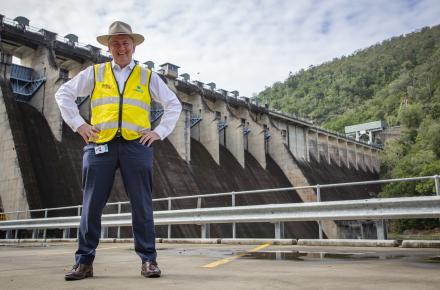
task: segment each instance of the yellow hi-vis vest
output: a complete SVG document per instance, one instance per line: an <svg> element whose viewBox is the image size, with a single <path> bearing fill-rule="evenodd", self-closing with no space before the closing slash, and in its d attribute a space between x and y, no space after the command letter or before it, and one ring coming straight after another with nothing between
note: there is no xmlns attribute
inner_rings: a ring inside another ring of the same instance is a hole
<svg viewBox="0 0 440 290"><path fill-rule="evenodd" d="M112 71L111 62L94 65L94 71L95 81L90 103L91 109L91 125L100 130L97 138L91 141L98 143L104 143L113 139L117 133L120 133L125 140L133 140L141 137L140 130L150 130L150 110L151 98L149 90L149 84L151 76L151 70L140 66L136 64L126 82L122 94L120 94L117 82Z"/></svg>

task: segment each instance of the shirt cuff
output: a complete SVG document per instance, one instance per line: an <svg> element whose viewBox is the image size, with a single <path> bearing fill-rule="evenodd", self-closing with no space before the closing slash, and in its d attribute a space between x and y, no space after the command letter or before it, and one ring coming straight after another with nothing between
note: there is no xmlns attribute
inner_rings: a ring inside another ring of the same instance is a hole
<svg viewBox="0 0 440 290"><path fill-rule="evenodd" d="M163 132L163 128L160 127L160 125L153 130L153 131L158 134L161 140L162 140L166 137L163 136L166 136L165 132Z"/></svg>
<svg viewBox="0 0 440 290"><path fill-rule="evenodd" d="M87 122L79 115L78 116L70 120L69 125L74 132L77 132L77 129L82 125Z"/></svg>

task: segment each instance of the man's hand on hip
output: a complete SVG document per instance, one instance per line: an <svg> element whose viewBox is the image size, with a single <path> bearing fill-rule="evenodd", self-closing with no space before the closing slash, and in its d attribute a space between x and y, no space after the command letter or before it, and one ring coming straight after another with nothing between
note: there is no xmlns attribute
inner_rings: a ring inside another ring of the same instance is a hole
<svg viewBox="0 0 440 290"><path fill-rule="evenodd" d="M89 141L97 138L97 133L101 132L96 128L92 126L87 123L85 123L78 127L77 131L82 137L87 144L89 144Z"/></svg>
<svg viewBox="0 0 440 290"><path fill-rule="evenodd" d="M157 133L153 131L141 131L139 132L142 136L139 141L140 143L144 145L147 144L147 146L151 146L152 143L157 140L160 140L160 136Z"/></svg>

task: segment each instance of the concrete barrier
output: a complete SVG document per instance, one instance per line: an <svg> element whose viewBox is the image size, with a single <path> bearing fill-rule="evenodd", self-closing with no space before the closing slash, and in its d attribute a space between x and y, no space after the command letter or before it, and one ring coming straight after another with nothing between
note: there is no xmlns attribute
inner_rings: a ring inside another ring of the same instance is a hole
<svg viewBox="0 0 440 290"><path fill-rule="evenodd" d="M174 238L170 239L164 238L163 240L162 238L162 243L169 243L188 244L218 244L220 243L220 239L200 239L194 238L196 239L186 238Z"/></svg>
<svg viewBox="0 0 440 290"><path fill-rule="evenodd" d="M5 244L10 244L27 243L43 242L46 240L42 239L2 239L1 238L0 243Z"/></svg>
<svg viewBox="0 0 440 290"><path fill-rule="evenodd" d="M0 239L0 244L8 244L29 243L61 243L59 242L66 243L76 243L77 239L76 238L64 239L59 238L43 239L33 239L27 238L29 239ZM133 243L135 239L131 238L117 239L118 238L101 238L99 243ZM162 243L163 238L156 238L156 243Z"/></svg>
<svg viewBox="0 0 440 290"><path fill-rule="evenodd" d="M246 245L258 245L268 243L275 245L288 245L311 246L334 246L357 247L398 247L400 242L396 240L368 240L346 239L291 239L203 239L177 238L171 239L161 238L157 238L156 243L194 244L213 244ZM69 239L0 239L0 244L42 243L76 243L78 239L73 238ZM402 248L440 248L440 240L405 240L400 243ZM116 239L114 238L107 238L105 239L100 239L100 243L133 243L133 238Z"/></svg>
<svg viewBox="0 0 440 290"><path fill-rule="evenodd" d="M405 240L404 242L403 240L401 247L404 248L440 248L440 240Z"/></svg>
<svg viewBox="0 0 440 290"><path fill-rule="evenodd" d="M304 246L336 246L359 247L395 247L399 246L399 242L396 240L368 240L346 239L299 239L297 244Z"/></svg>
<svg viewBox="0 0 440 290"><path fill-rule="evenodd" d="M100 243L133 243L134 241L134 239L132 238L125 238L121 239L113 238L100 238ZM163 238L156 238L155 242L158 243L162 243Z"/></svg>
<svg viewBox="0 0 440 290"><path fill-rule="evenodd" d="M119 239L115 239L115 243L133 243L134 241L134 239L132 238L121 238ZM161 243L162 239L156 239L156 243Z"/></svg>
<svg viewBox="0 0 440 290"><path fill-rule="evenodd" d="M249 245L258 245L266 243L270 243L274 245L296 245L298 240L294 239L221 239L221 244L228 244Z"/></svg>
<svg viewBox="0 0 440 290"><path fill-rule="evenodd" d="M38 239L39 241L51 243L50 242L58 243L61 242L71 242L76 243L77 241L77 239L75 238L64 239L60 238L53 238L51 239Z"/></svg>
<svg viewBox="0 0 440 290"><path fill-rule="evenodd" d="M44 239L2 239L1 242L4 243L8 244L11 243L17 243L34 242L44 242Z"/></svg>
<svg viewBox="0 0 440 290"><path fill-rule="evenodd" d="M113 238L100 238L100 243L115 243L115 240L117 239Z"/></svg>
<svg viewBox="0 0 440 290"><path fill-rule="evenodd" d="M73 242L77 242L77 240L76 238L66 239L33 239L30 238L26 239L0 239L0 244L10 244L29 243L49 243L54 242L56 243L61 242L66 243Z"/></svg>

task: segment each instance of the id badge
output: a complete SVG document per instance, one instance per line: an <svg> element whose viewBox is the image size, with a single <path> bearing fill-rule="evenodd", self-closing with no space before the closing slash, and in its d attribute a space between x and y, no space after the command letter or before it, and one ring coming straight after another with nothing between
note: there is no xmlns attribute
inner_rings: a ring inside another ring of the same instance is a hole
<svg viewBox="0 0 440 290"><path fill-rule="evenodd" d="M108 152L109 151L108 149L108 145L106 144L102 144L104 145L99 145L94 147L95 152L95 156L96 155Z"/></svg>

